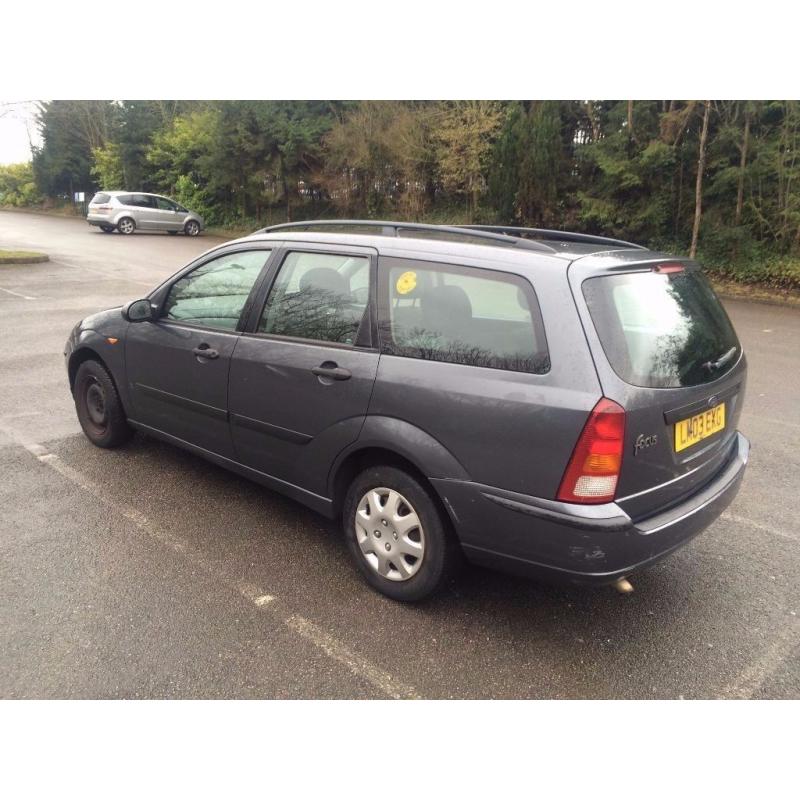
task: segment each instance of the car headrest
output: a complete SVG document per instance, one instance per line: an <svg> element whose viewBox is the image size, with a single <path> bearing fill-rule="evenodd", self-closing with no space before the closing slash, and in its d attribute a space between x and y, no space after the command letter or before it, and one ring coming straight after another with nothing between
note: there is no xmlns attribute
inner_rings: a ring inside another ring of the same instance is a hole
<svg viewBox="0 0 800 800"><path fill-rule="evenodd" d="M300 278L299 287L301 291L311 290L315 290L343 297L348 297L350 293L348 283L345 277L336 270L329 267L317 267L309 270Z"/></svg>
<svg viewBox="0 0 800 800"><path fill-rule="evenodd" d="M431 288L421 296L421 308L425 327L431 330L437 330L451 337L456 337L472 319L472 307L469 298L464 289L458 286L450 286L446 285Z"/></svg>

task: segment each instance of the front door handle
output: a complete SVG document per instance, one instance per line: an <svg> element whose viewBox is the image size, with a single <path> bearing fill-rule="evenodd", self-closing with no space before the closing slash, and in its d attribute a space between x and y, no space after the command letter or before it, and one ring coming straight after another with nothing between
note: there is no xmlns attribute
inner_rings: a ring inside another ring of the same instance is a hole
<svg viewBox="0 0 800 800"><path fill-rule="evenodd" d="M207 344L203 344L195 348L191 351L198 357L211 360L219 357L219 354L217 350L212 348Z"/></svg>
<svg viewBox="0 0 800 800"><path fill-rule="evenodd" d="M349 370L339 367L335 362L327 361L319 366L312 368L312 373L321 378L326 378L339 381L351 379L352 374Z"/></svg>

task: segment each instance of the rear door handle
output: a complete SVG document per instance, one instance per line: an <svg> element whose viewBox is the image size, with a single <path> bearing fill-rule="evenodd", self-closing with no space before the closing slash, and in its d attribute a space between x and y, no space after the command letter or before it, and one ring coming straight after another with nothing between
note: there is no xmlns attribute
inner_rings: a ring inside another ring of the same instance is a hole
<svg viewBox="0 0 800 800"><path fill-rule="evenodd" d="M198 357L211 360L219 357L219 354L217 350L212 348L207 344L203 344L193 349L193 353Z"/></svg>
<svg viewBox="0 0 800 800"><path fill-rule="evenodd" d="M319 377L327 378L339 381L351 379L352 374L349 370L340 367L334 362L327 361L319 366L312 368L312 373Z"/></svg>

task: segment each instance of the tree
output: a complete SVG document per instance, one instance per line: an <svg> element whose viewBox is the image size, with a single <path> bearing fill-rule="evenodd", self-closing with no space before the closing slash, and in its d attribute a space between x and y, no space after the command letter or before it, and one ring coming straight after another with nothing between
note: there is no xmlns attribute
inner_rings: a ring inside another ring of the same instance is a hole
<svg viewBox="0 0 800 800"><path fill-rule="evenodd" d="M699 150L696 181L694 222L693 227L691 244L688 256L692 259L696 257L702 210L702 198L703 176L706 159L706 146L711 102L707 100L704 103L704 109L702 130L699 143Z"/></svg>
<svg viewBox="0 0 800 800"><path fill-rule="evenodd" d="M485 172L494 140L501 126L503 118L501 103L493 101L457 101L443 104L437 115L435 132L439 171L445 188L465 196L468 200L472 218L477 216L480 195L485 185Z"/></svg>
<svg viewBox="0 0 800 800"><path fill-rule="evenodd" d="M105 101L53 101L39 104L38 121L43 144L33 152L33 168L39 190L46 195L72 196L73 191L90 190L96 186L91 173L92 151L105 145L111 132L112 108Z"/></svg>
<svg viewBox="0 0 800 800"><path fill-rule="evenodd" d="M111 190L125 190L125 184L120 145L115 142L108 142L105 146L93 148L92 154L94 163L91 169L91 173L100 188Z"/></svg>
<svg viewBox="0 0 800 800"><path fill-rule="evenodd" d="M520 159L526 120L525 111L521 102L513 102L505 109L503 123L492 152L487 181L487 202L492 209L497 221L507 225L518 222L517 194L520 182Z"/></svg>
<svg viewBox="0 0 800 800"><path fill-rule="evenodd" d="M28 163L20 163L18 164L0 165L0 205L25 207L37 204L42 200L36 186L32 165Z"/></svg>
<svg viewBox="0 0 800 800"><path fill-rule="evenodd" d="M555 226L559 214L559 189L566 182L563 172L565 161L562 144L562 120L558 103L535 102L520 121L522 130L519 139L519 183L515 198L516 216L523 224L541 227Z"/></svg>

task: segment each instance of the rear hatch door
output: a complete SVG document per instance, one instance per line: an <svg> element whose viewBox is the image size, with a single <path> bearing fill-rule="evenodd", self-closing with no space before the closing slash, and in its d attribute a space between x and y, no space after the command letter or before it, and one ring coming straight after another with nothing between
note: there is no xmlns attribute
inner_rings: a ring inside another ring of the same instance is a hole
<svg viewBox="0 0 800 800"><path fill-rule="evenodd" d="M625 448L617 490L617 501L636 521L675 505L710 482L732 455L746 382L746 363L741 346L726 312L697 264L648 252L620 251L573 261L568 274L605 395L621 404L626 412Z"/></svg>

